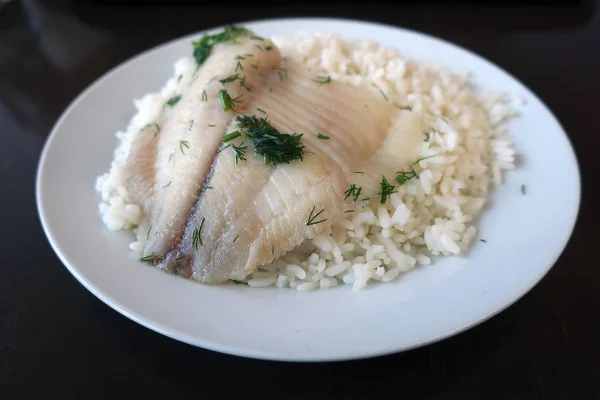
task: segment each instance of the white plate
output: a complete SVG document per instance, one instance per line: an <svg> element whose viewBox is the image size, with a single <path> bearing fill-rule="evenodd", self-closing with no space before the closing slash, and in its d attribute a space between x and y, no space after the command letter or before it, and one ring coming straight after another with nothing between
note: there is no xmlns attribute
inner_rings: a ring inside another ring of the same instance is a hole
<svg viewBox="0 0 600 400"><path fill-rule="evenodd" d="M521 158L519 168L507 175L507 182L493 192L492 204L479 221L481 235L488 243L478 242L467 256L442 259L428 267L415 270L397 281L354 293L349 286L303 294L289 289L253 289L239 285L214 287L201 285L163 273L137 262L127 247L130 236L108 232L103 226L98 213L98 197L94 190L95 177L108 169L115 145L114 132L124 128L134 112L132 99L161 87L172 73L172 64L178 58L191 52L191 41L199 37L199 33L151 49L109 72L83 92L69 107L56 124L47 142L40 162L37 180L38 208L45 232L58 255L74 276L101 300L128 317L149 328L183 342L226 353L264 359L314 361L352 359L398 352L436 341L469 328L494 315L520 298L544 276L560 255L574 227L580 200L580 179L576 158L564 131L551 113L534 94L507 73L476 55L446 42L422 34L382 25L354 21L321 19L286 19L242 24L263 36L288 35L304 29L336 32L350 37L367 38L399 48L402 54L411 58L441 62L455 69L465 68L474 72L476 81L486 88L522 94L528 102L522 116L512 123L511 131ZM524 197L520 191L521 184L527 184L528 192Z"/></svg>

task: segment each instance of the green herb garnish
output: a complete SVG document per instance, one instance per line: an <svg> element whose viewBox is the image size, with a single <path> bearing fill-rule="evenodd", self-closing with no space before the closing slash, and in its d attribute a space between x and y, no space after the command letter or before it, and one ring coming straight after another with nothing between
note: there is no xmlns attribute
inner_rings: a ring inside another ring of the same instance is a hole
<svg viewBox="0 0 600 400"><path fill-rule="evenodd" d="M420 162L421 161L429 158L436 157L434 156L427 156L429 157L424 157L417 160L413 163L409 165L410 171L399 172L398 171L395 180L401 185L405 184L408 180L410 180L414 178L419 178L419 177L413 166Z"/></svg>
<svg viewBox="0 0 600 400"><path fill-rule="evenodd" d="M480 239L481 242L487 243L487 241L483 239Z"/></svg>
<svg viewBox="0 0 600 400"><path fill-rule="evenodd" d="M231 148L233 149L235 156L235 161L236 165L237 165L239 161L243 161L246 160L245 155L247 150L247 146L243 146L244 142L242 142L239 147L233 144L231 144Z"/></svg>
<svg viewBox="0 0 600 400"><path fill-rule="evenodd" d="M150 255L146 256L139 259L139 261L149 263L154 263L155 259L155 254L154 252Z"/></svg>
<svg viewBox="0 0 600 400"><path fill-rule="evenodd" d="M235 243L239 237L239 235L237 235L234 239L232 243Z"/></svg>
<svg viewBox="0 0 600 400"><path fill-rule="evenodd" d="M526 195L526 186L527 185L523 184L521 186L521 191L522 195Z"/></svg>
<svg viewBox="0 0 600 400"><path fill-rule="evenodd" d="M233 106L236 103L242 102L241 101L242 96L239 96L234 99L231 98L229 94L224 88L219 91L219 95L223 110L224 111L235 110Z"/></svg>
<svg viewBox="0 0 600 400"><path fill-rule="evenodd" d="M357 174L364 174L364 172L360 171L355 171L352 173Z"/></svg>
<svg viewBox="0 0 600 400"><path fill-rule="evenodd" d="M170 187L170 185L172 181L168 181L170 182L162 187L165 188L167 188L169 185Z"/></svg>
<svg viewBox="0 0 600 400"><path fill-rule="evenodd" d="M378 88L378 90L382 96L383 96L386 101L389 101L388 97L386 95L382 90Z"/></svg>
<svg viewBox="0 0 600 400"><path fill-rule="evenodd" d="M360 195L360 194L362 190L362 187L356 187L356 185L355 184L351 184L349 189L343 193L345 193L344 201L345 200L349 197L352 197L352 199L355 203Z"/></svg>
<svg viewBox="0 0 600 400"><path fill-rule="evenodd" d="M147 232L147 241L149 238L152 226L150 225Z"/></svg>
<svg viewBox="0 0 600 400"><path fill-rule="evenodd" d="M224 142L228 142L241 136L241 132L239 131L235 131L228 134L224 135L222 141Z"/></svg>
<svg viewBox="0 0 600 400"><path fill-rule="evenodd" d="M172 107L176 105L179 101L181 99L181 95L177 95L169 99L166 103L168 106Z"/></svg>
<svg viewBox="0 0 600 400"><path fill-rule="evenodd" d="M425 137L424 141L427 142L429 142L430 138L430 134L434 131L430 132L423 132L425 136Z"/></svg>
<svg viewBox="0 0 600 400"><path fill-rule="evenodd" d="M239 74L235 74L230 76L229 76L221 80L219 80L220 83L224 85L226 83L232 82L238 79L239 79Z"/></svg>
<svg viewBox="0 0 600 400"><path fill-rule="evenodd" d="M189 143L190 142L181 140L180 143L179 148L180 146L180 151L181 151L184 156L185 154L184 148L190 149L189 148Z"/></svg>
<svg viewBox="0 0 600 400"><path fill-rule="evenodd" d="M316 206L313 206L306 225L308 226L315 225L319 223L321 223L327 220L326 218L318 221L315 221L315 219L319 217L319 215L323 213L325 210L324 208L313 216Z"/></svg>
<svg viewBox="0 0 600 400"><path fill-rule="evenodd" d="M344 211L344 213L351 213L355 211L356 210L348 210Z"/></svg>
<svg viewBox="0 0 600 400"><path fill-rule="evenodd" d="M265 165L271 164L288 163L294 160L303 160L303 151L304 147L301 143L301 138L303 134L285 134L280 132L270 124L267 118L258 118L254 116L239 115L236 119L241 132L247 136L252 143L257 154L263 156Z"/></svg>
<svg viewBox="0 0 600 400"><path fill-rule="evenodd" d="M264 38L261 37L257 35L253 35L249 37L254 40L264 41Z"/></svg>
<svg viewBox="0 0 600 400"><path fill-rule="evenodd" d="M212 35L204 35L201 40L193 42L194 51L193 52L194 59L199 66L203 64L209 57L215 45L222 43L232 43L237 42L238 38L252 35L252 32L245 28L234 26L226 26L223 32Z"/></svg>
<svg viewBox="0 0 600 400"><path fill-rule="evenodd" d="M395 186L390 184L385 177L384 175L380 183L381 192L377 194L381 195L380 204L383 205L387 200L388 196L389 196L393 193L394 193L398 192L394 190Z"/></svg>
<svg viewBox="0 0 600 400"><path fill-rule="evenodd" d="M323 140L328 140L331 138L328 136L324 135L320 133L317 133L317 138Z"/></svg>
<svg viewBox="0 0 600 400"><path fill-rule="evenodd" d="M319 83L321 85L328 84L332 82L332 80L330 76L325 76L327 77L321 76L319 76L315 79L313 79L313 82Z"/></svg>
<svg viewBox="0 0 600 400"><path fill-rule="evenodd" d="M257 111L261 112L265 114L266 114L266 112L260 108L257 108Z"/></svg>
<svg viewBox="0 0 600 400"><path fill-rule="evenodd" d="M168 162L170 162L174 154L175 153L171 153L171 155L169 157Z"/></svg>
<svg viewBox="0 0 600 400"><path fill-rule="evenodd" d="M200 228L195 228L192 233L192 247L197 251L199 247L199 245L202 246L201 231L202 230L205 220L204 216L199 227Z"/></svg>
<svg viewBox="0 0 600 400"><path fill-rule="evenodd" d="M190 120L189 129L187 130L191 130L192 127L194 123L194 120Z"/></svg>
<svg viewBox="0 0 600 400"><path fill-rule="evenodd" d="M240 62L238 61L236 65L235 72L239 71L238 70L238 69L242 71L243 71L243 68Z"/></svg>
<svg viewBox="0 0 600 400"><path fill-rule="evenodd" d="M245 83L246 77L245 75L240 81L240 86L244 87L248 92L252 92L253 88L254 87L250 86Z"/></svg>
<svg viewBox="0 0 600 400"><path fill-rule="evenodd" d="M253 46L259 49L259 50L264 51L263 47L257 44L256 44Z"/></svg>
<svg viewBox="0 0 600 400"><path fill-rule="evenodd" d="M202 95L202 101L205 102L207 101L207 95L206 90L203 90Z"/></svg>
<svg viewBox="0 0 600 400"><path fill-rule="evenodd" d="M265 49L267 52L272 50L273 48L273 46L266 46Z"/></svg>

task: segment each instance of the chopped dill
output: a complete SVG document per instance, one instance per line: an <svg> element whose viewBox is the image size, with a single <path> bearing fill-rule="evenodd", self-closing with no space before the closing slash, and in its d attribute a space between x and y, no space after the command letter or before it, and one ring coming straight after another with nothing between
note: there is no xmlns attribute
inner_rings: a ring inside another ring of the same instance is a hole
<svg viewBox="0 0 600 400"><path fill-rule="evenodd" d="M139 261L149 263L154 263L155 261L155 256L154 251L153 253L147 256L140 258Z"/></svg>
<svg viewBox="0 0 600 400"><path fill-rule="evenodd" d="M400 106L394 103L394 106L399 109L402 110L412 111L412 108L409 106Z"/></svg>
<svg viewBox="0 0 600 400"><path fill-rule="evenodd" d="M330 76L319 76L315 79L313 79L313 82L319 83L321 85L328 84L332 82L332 80Z"/></svg>
<svg viewBox="0 0 600 400"><path fill-rule="evenodd" d="M355 202L357 201L359 196L360 196L362 189L362 187L356 187L356 185L355 184L351 184L349 189L343 193L345 194L344 200L349 199L347 198L352 197L352 201Z"/></svg>
<svg viewBox="0 0 600 400"><path fill-rule="evenodd" d="M237 165L239 161L244 161L246 160L245 155L247 150L247 146L244 146L244 142L243 142L238 146L231 144L231 148L233 149L235 156L235 164Z"/></svg>
<svg viewBox="0 0 600 400"><path fill-rule="evenodd" d="M245 79L246 81L246 76L244 76L240 81L240 86L246 89L248 92L252 92L253 88L252 86L246 84Z"/></svg>
<svg viewBox="0 0 600 400"><path fill-rule="evenodd" d="M301 138L304 134L285 134L280 132L270 124L267 118L258 118L254 116L241 115L236 117L240 131L249 138L257 154L263 156L265 165L271 164L288 163L294 160L303 160L304 147L301 143Z"/></svg>
<svg viewBox="0 0 600 400"><path fill-rule="evenodd" d="M175 106L180 100L181 99L181 95L178 95L173 97L168 100L167 99L166 105L170 106L171 107Z"/></svg>
<svg viewBox="0 0 600 400"><path fill-rule="evenodd" d="M194 123L194 122L193 118L191 121L190 119L189 129L187 130L191 130L191 129Z"/></svg>
<svg viewBox="0 0 600 400"><path fill-rule="evenodd" d="M223 142L227 142L232 140L241 136L241 132L239 131L235 131L228 134L224 135L222 140Z"/></svg>
<svg viewBox="0 0 600 400"><path fill-rule="evenodd" d="M186 257L183 255L180 256L175 259L176 263L177 262L182 259Z"/></svg>
<svg viewBox="0 0 600 400"><path fill-rule="evenodd" d="M258 69L259 64L258 60L256 64L250 64L251 67L255 69Z"/></svg>
<svg viewBox="0 0 600 400"><path fill-rule="evenodd" d="M152 226L150 225L147 232L147 241L149 238Z"/></svg>
<svg viewBox="0 0 600 400"><path fill-rule="evenodd" d="M435 157L436 156L427 156L429 157L424 157L417 160L413 163L409 165L410 171L403 171L397 172L397 175L395 179L398 184L401 185L405 184L408 180L410 180L414 178L419 178L419 177L413 166L417 164L421 161L430 158Z"/></svg>
<svg viewBox="0 0 600 400"><path fill-rule="evenodd" d="M266 46L265 49L267 52L272 50L273 48L273 46Z"/></svg>
<svg viewBox="0 0 600 400"><path fill-rule="evenodd" d="M440 116L440 117L446 124L450 124L449 120L445 117L444 116Z"/></svg>
<svg viewBox="0 0 600 400"><path fill-rule="evenodd" d="M239 235L237 235L234 239L232 243L235 243L239 237Z"/></svg>
<svg viewBox="0 0 600 400"><path fill-rule="evenodd" d="M261 112L265 114L266 114L266 112L260 108L257 108L257 111Z"/></svg>
<svg viewBox="0 0 600 400"><path fill-rule="evenodd" d="M140 129L140 131L141 131L153 126L154 128L155 126L155 130L153 136L154 137L156 137L159 132L160 134L160 126L156 123L149 123Z"/></svg>
<svg viewBox="0 0 600 400"><path fill-rule="evenodd" d="M235 72L237 72L239 70L243 71L243 68L240 62L238 61L236 65Z"/></svg>
<svg viewBox="0 0 600 400"><path fill-rule="evenodd" d="M328 136L324 135L320 133L317 133L317 138L323 140L328 140L331 138Z"/></svg>
<svg viewBox="0 0 600 400"><path fill-rule="evenodd" d="M169 186L171 186L169 185L173 182L171 181L170 180L168 184L167 182L167 184L163 186L163 188L167 188Z"/></svg>
<svg viewBox="0 0 600 400"><path fill-rule="evenodd" d="M487 243L487 241L483 239L480 239L481 242Z"/></svg>
<svg viewBox="0 0 600 400"><path fill-rule="evenodd" d="M272 256L274 253L274 245L272 245Z"/></svg>
<svg viewBox="0 0 600 400"><path fill-rule="evenodd" d="M220 33L211 35L205 35L199 40L192 43L194 48L193 55L196 62L200 67L209 57L215 45L222 43L232 43L237 42L237 39L243 36L248 36L252 35L252 32L245 28L230 25L230 26L225 27L224 31Z"/></svg>
<svg viewBox="0 0 600 400"><path fill-rule="evenodd" d="M380 181L381 192L377 194L381 195L380 203L382 206L386 202L388 197L393 193L394 193L398 192L394 190L395 186L390 184L385 177L386 176L383 176L381 182Z"/></svg>
<svg viewBox="0 0 600 400"><path fill-rule="evenodd" d="M245 58L244 56L240 55L236 55L235 59L238 60L244 60Z"/></svg>
<svg viewBox="0 0 600 400"><path fill-rule="evenodd" d="M254 35L250 36L250 39L262 41L264 41L264 38L261 37L257 35Z"/></svg>
<svg viewBox="0 0 600 400"><path fill-rule="evenodd" d="M279 71L280 71L281 74L281 72L285 75L286 79L288 77L288 73L287 69L280 67L276 67L278 68L274 68Z"/></svg>
<svg viewBox="0 0 600 400"><path fill-rule="evenodd" d="M432 131L430 132L423 132L425 136L425 137L424 141L427 142L429 142L430 138L430 134L434 132Z"/></svg>
<svg viewBox="0 0 600 400"><path fill-rule="evenodd" d="M217 125L213 124L208 124L208 127L214 127Z"/></svg>
<svg viewBox="0 0 600 400"><path fill-rule="evenodd" d="M323 209L317 213L313 215L313 214L315 210L316 206L313 206L313 207L308 218L308 220L306 226L317 225L315 224L321 223L327 220L327 218L319 220L320 221L315 221L319 216L321 214L326 210L324 209Z"/></svg>
<svg viewBox="0 0 600 400"><path fill-rule="evenodd" d="M209 190L214 188L211 186L203 186L203 190Z"/></svg>
<svg viewBox="0 0 600 400"><path fill-rule="evenodd" d="M241 102L242 95L237 97L238 98L232 99L229 94L225 89L221 89L219 92L219 97L222 105L223 111L235 110L233 106L236 102L237 103Z"/></svg>
<svg viewBox="0 0 600 400"><path fill-rule="evenodd" d="M192 233L192 247L197 251L199 247L199 245L202 246L201 231L202 230L205 220L204 216L199 227L200 228L195 228Z"/></svg>
<svg viewBox="0 0 600 400"><path fill-rule="evenodd" d="M348 210L344 211L344 213L351 213L355 211L356 210Z"/></svg>
<svg viewBox="0 0 600 400"><path fill-rule="evenodd" d="M170 162L174 154L175 153L171 153L171 155L169 157L168 162Z"/></svg>
<svg viewBox="0 0 600 400"><path fill-rule="evenodd" d="M205 102L207 101L207 95L206 90L203 90L202 95L202 101Z"/></svg>
<svg viewBox="0 0 600 400"><path fill-rule="evenodd" d="M244 55L244 56L249 57L253 57L253 54L251 53L247 53L245 54Z"/></svg>
<svg viewBox="0 0 600 400"><path fill-rule="evenodd" d="M389 100L387 96L382 90L378 88L378 89L380 93L384 98L386 101L390 101Z"/></svg>
<svg viewBox="0 0 600 400"><path fill-rule="evenodd" d="M259 50L264 51L264 48L261 46L257 44L256 44L253 46L259 49Z"/></svg>
<svg viewBox="0 0 600 400"><path fill-rule="evenodd" d="M357 174L364 174L364 172L360 171L355 171L352 173Z"/></svg>
<svg viewBox="0 0 600 400"><path fill-rule="evenodd" d="M233 74L235 75L231 75L221 80L219 80L220 83L224 85L225 83L229 83L239 79L239 74Z"/></svg>
<svg viewBox="0 0 600 400"><path fill-rule="evenodd" d="M183 76L184 75L179 74L181 75L178 75L178 77L177 81L180 82Z"/></svg>
<svg viewBox="0 0 600 400"><path fill-rule="evenodd" d="M184 148L185 148L189 149L189 142L187 141L181 140L180 143L179 148L180 146L180 151L181 151L184 156L185 154Z"/></svg>
<svg viewBox="0 0 600 400"><path fill-rule="evenodd" d="M526 195L526 186L527 185L523 184L521 186L521 191L522 195Z"/></svg>

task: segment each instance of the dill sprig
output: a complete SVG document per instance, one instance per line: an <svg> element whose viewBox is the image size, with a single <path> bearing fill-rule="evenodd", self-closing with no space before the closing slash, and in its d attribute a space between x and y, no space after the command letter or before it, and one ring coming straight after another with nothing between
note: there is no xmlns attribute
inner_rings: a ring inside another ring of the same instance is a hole
<svg viewBox="0 0 600 400"><path fill-rule="evenodd" d="M147 236L146 239L148 240L149 238L152 226L153 225L150 225L147 232Z"/></svg>
<svg viewBox="0 0 600 400"><path fill-rule="evenodd" d="M252 92L253 88L252 86L246 84L245 79L246 81L246 76L243 76L240 81L240 86L244 88L249 92Z"/></svg>
<svg viewBox="0 0 600 400"><path fill-rule="evenodd" d="M221 80L219 80L220 83L224 85L225 83L229 83L239 79L239 74L236 74L229 76Z"/></svg>
<svg viewBox="0 0 600 400"><path fill-rule="evenodd" d="M349 190L345 191L345 195L344 200L345 200L350 197L352 197L353 202L356 202L361 193L362 189L362 187L356 187L356 185L355 184L351 184Z"/></svg>
<svg viewBox="0 0 600 400"><path fill-rule="evenodd" d="M390 184L385 177L384 175L380 183L381 192L377 194L381 196L380 203L382 206L386 202L388 197L393 193L394 193L398 192L394 190L395 186Z"/></svg>
<svg viewBox="0 0 600 400"><path fill-rule="evenodd" d="M168 100L167 99L166 105L170 106L171 107L175 106L180 100L181 99L181 95L178 95L173 97Z"/></svg>
<svg viewBox="0 0 600 400"><path fill-rule="evenodd" d="M140 131L142 131L152 126L155 127L155 131L154 132L153 137L156 137L158 133L160 133L161 130L159 125L156 123L149 123L140 129Z"/></svg>
<svg viewBox="0 0 600 400"><path fill-rule="evenodd" d="M320 133L317 133L317 138L323 140L328 140L331 138L328 136L324 135Z"/></svg>
<svg viewBox="0 0 600 400"><path fill-rule="evenodd" d="M237 235L234 239L232 243L235 243L239 237L239 235Z"/></svg>
<svg viewBox="0 0 600 400"><path fill-rule="evenodd" d="M179 148L180 146L180 151L181 151L184 156L185 154L184 148L189 149L189 142L184 140L181 140L180 143Z"/></svg>
<svg viewBox="0 0 600 400"><path fill-rule="evenodd" d="M191 121L190 119L189 129L187 130L191 130L192 126L193 127L194 122L193 118Z"/></svg>
<svg viewBox="0 0 600 400"><path fill-rule="evenodd" d="M321 85L328 84L332 82L332 80L330 76L319 76L315 79L313 79L313 82L319 83Z"/></svg>
<svg viewBox="0 0 600 400"><path fill-rule="evenodd" d="M228 142L241 136L241 132L239 131L234 131L230 133L225 135L224 134L222 141L224 142Z"/></svg>
<svg viewBox="0 0 600 400"><path fill-rule="evenodd" d="M429 157L424 157L417 160L413 163L409 165L410 171L401 171L397 172L397 175L395 179L398 184L401 185L405 184L408 180L410 180L414 178L419 178L419 177L413 166L417 164L421 161L429 158L436 157L434 156L427 156Z"/></svg>
<svg viewBox="0 0 600 400"><path fill-rule="evenodd" d="M165 185L162 187L165 188L169 187L172 182L173 181L170 181Z"/></svg>
<svg viewBox="0 0 600 400"><path fill-rule="evenodd" d="M320 220L316 221L315 220L326 210L324 209L323 209L317 213L313 215L313 214L315 210L316 206L313 206L313 207L308 218L307 224L305 225L309 226L314 225L324 222L328 219L326 218Z"/></svg>
<svg viewBox="0 0 600 400"><path fill-rule="evenodd" d="M301 143L301 138L304 134L285 134L280 132L270 124L267 118L258 118L254 116L239 115L236 119L240 129L251 141L257 154L263 156L265 165L271 164L288 163L294 160L303 160L304 147Z"/></svg>
<svg viewBox="0 0 600 400"><path fill-rule="evenodd" d="M243 71L243 68L240 62L241 61L237 61L236 68L235 67L235 72L237 72L239 70Z"/></svg>
<svg viewBox="0 0 600 400"><path fill-rule="evenodd" d="M190 145L188 141L186 140L180 140L179 143L179 150L181 150L181 155L182 153L185 157L185 151L183 150L184 146L187 150L188 149L190 148Z"/></svg>
<svg viewBox="0 0 600 400"><path fill-rule="evenodd" d="M265 114L267 114L263 109L259 108L257 108L257 111L261 112Z"/></svg>
<svg viewBox="0 0 600 400"><path fill-rule="evenodd" d="M241 95L233 99L231 97L227 91L228 90L222 89L219 92L219 97L222 105L223 111L227 111L231 110L235 111L234 106L234 104L241 102L242 97Z"/></svg>
<svg viewBox="0 0 600 400"><path fill-rule="evenodd" d="M174 154L175 153L171 153L171 155L169 157L168 162L170 162Z"/></svg>
<svg viewBox="0 0 600 400"><path fill-rule="evenodd" d="M522 195L526 195L526 186L527 185L523 184L521 186L521 191Z"/></svg>
<svg viewBox="0 0 600 400"><path fill-rule="evenodd" d="M202 244L201 233L205 220L204 216L199 227L200 228L195 228L192 233L192 245L193 249L197 251L200 245L201 246Z"/></svg>
<svg viewBox="0 0 600 400"><path fill-rule="evenodd" d="M272 50L273 48L273 46L266 46L265 49L267 52Z"/></svg>
<svg viewBox="0 0 600 400"><path fill-rule="evenodd" d="M153 253L147 256L140 258L139 261L149 263L151 264L155 262L155 254L153 251Z"/></svg>
<svg viewBox="0 0 600 400"><path fill-rule="evenodd" d="M351 213L355 211L356 210L348 210L344 211L344 213Z"/></svg>
<svg viewBox="0 0 600 400"><path fill-rule="evenodd" d="M429 132L423 132L425 136L424 142L429 142L430 138L430 136L433 132L433 130Z"/></svg>
<svg viewBox="0 0 600 400"><path fill-rule="evenodd" d="M247 146L244 146L244 142L243 142L238 146L234 145L236 144L231 144L231 148L233 149L235 156L235 164L237 165L239 161L244 161L246 160L245 155L247 150Z"/></svg>
<svg viewBox="0 0 600 400"><path fill-rule="evenodd" d="M203 90L202 95L202 101L205 102L207 101L207 95L206 90Z"/></svg>
<svg viewBox="0 0 600 400"><path fill-rule="evenodd" d="M204 35L201 40L195 41L193 43L194 50L193 55L196 62L200 67L209 57L215 45L222 43L234 43L241 37L253 35L251 31L245 28L234 26L226 26L223 32L212 35Z"/></svg>

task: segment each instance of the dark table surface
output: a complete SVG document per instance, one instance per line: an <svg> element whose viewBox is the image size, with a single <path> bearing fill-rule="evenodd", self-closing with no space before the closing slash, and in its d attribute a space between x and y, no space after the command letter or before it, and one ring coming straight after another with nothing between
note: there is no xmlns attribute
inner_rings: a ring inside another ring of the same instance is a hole
<svg viewBox="0 0 600 400"><path fill-rule="evenodd" d="M36 2L23 0L10 3L0 13L0 225L2 262L0 280L0 399L36 399L59 393L61 399L122 397L129 392L146 398L231 397L251 393L280 398L385 397L436 399L600 399L600 263L591 254L590 242L599 237L598 224L599 181L600 21L595 4L566 7L385 6L370 2L361 6L263 5L243 6L242 2L202 8L178 7L128 7L95 3ZM405 353L368 360L317 364L296 364L259 361L218 354L171 340L132 322L94 297L69 274L51 249L40 226L35 206L34 177L40 152L53 123L72 99L105 71L141 51L172 38L224 23L281 16L336 16L384 22L433 34L475 51L514 74L542 98L561 121L575 146L583 176L582 206L576 229L563 255L542 282L518 302L484 324L445 341Z"/></svg>

